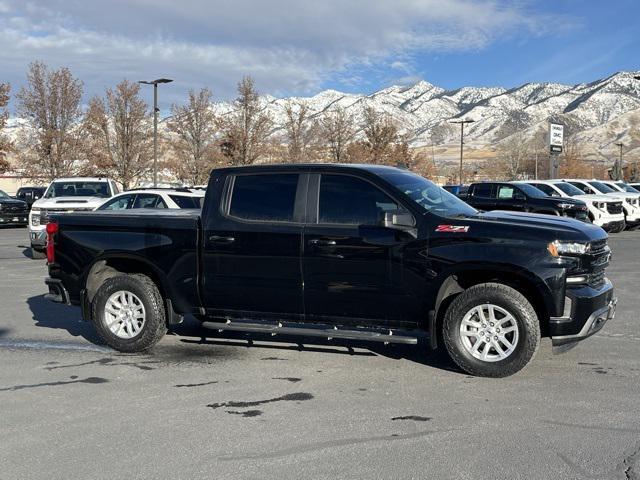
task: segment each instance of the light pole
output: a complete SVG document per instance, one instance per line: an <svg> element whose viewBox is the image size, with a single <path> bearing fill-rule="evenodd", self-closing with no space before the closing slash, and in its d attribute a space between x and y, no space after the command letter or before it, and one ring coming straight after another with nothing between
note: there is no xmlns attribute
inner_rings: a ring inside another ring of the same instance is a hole
<svg viewBox="0 0 640 480"><path fill-rule="evenodd" d="M163 83L169 83L173 81L172 79L162 78L156 80L148 81L140 81L137 83L153 85L154 89L154 121L153 144L153 153L154 157L153 164L153 183L154 187L157 187L157 132L158 114L159 110L158 107L157 94L158 84Z"/></svg>
<svg viewBox="0 0 640 480"><path fill-rule="evenodd" d="M461 128L460 147L460 154L459 177L459 183L461 187L463 184L463 156L464 134L464 125L466 124L475 122L475 120L469 119L463 119L459 120L453 120L449 123L460 124Z"/></svg>
<svg viewBox="0 0 640 480"><path fill-rule="evenodd" d="M615 169L614 175L617 177L613 180L619 180L623 179L622 168L622 160L623 150L624 144L620 142L615 144L615 145L620 147L619 158L617 162L617 166Z"/></svg>

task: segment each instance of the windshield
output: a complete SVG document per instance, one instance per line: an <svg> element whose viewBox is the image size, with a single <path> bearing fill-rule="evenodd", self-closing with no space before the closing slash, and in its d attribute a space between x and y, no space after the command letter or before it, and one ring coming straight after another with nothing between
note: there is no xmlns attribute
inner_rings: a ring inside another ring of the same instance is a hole
<svg viewBox="0 0 640 480"><path fill-rule="evenodd" d="M630 185L623 182L615 182L615 185L622 189L622 191L630 193L640 193L640 191Z"/></svg>
<svg viewBox="0 0 640 480"><path fill-rule="evenodd" d="M563 192L569 195L569 196L584 195L584 192L579 189L576 187L568 183L564 182L560 182L552 184Z"/></svg>
<svg viewBox="0 0 640 480"><path fill-rule="evenodd" d="M478 211L452 194L428 180L416 174L409 172L384 172L379 175L403 192L419 205L426 211L445 217L451 217L473 215Z"/></svg>
<svg viewBox="0 0 640 480"><path fill-rule="evenodd" d="M550 195L548 195L537 188L531 185L523 183L518 183L517 185L524 193L530 197L537 198L546 198Z"/></svg>
<svg viewBox="0 0 640 480"><path fill-rule="evenodd" d="M9 198L9 195L5 192L1 190L0 191L0 198Z"/></svg>
<svg viewBox="0 0 640 480"><path fill-rule="evenodd" d="M43 198L70 197L91 197L110 198L108 182L98 182L66 181L64 182L55 182L51 184Z"/></svg>
<svg viewBox="0 0 640 480"><path fill-rule="evenodd" d="M586 182L598 190L603 193L615 193L615 190L601 182L595 181Z"/></svg>

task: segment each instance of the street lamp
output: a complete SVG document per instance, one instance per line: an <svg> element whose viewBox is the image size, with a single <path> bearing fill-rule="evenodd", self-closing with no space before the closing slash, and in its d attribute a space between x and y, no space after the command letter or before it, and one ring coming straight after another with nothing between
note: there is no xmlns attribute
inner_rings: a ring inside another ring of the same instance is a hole
<svg viewBox="0 0 640 480"><path fill-rule="evenodd" d="M619 180L623 179L622 170L622 159L624 143L619 142L615 144L615 145L620 147L619 160L618 158L617 164L618 164L614 174L616 176L615 180Z"/></svg>
<svg viewBox="0 0 640 480"><path fill-rule="evenodd" d="M154 187L157 187L157 134L158 112L159 112L157 98L157 90L158 84L163 83L169 83L173 81L172 79L162 78L156 80L148 81L139 81L138 83L144 84L153 85L154 89L154 123L153 146L154 153L153 172L153 183Z"/></svg>
<svg viewBox="0 0 640 480"><path fill-rule="evenodd" d="M456 124L460 124L461 128L460 147L460 154L459 177L459 183L461 187L463 184L463 150L464 140L463 142L464 136L464 125L470 123L474 123L476 120L468 119L463 119L459 120L451 120L450 123Z"/></svg>

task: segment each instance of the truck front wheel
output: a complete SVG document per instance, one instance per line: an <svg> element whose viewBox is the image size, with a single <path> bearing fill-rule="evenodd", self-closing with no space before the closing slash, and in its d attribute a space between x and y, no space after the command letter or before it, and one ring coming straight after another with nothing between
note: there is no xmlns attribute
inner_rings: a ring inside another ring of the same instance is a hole
<svg viewBox="0 0 640 480"><path fill-rule="evenodd" d="M506 285L497 283L484 283L469 288L457 296L446 311L443 323L443 339L448 352L456 364L466 372L475 375L489 377L506 377L519 371L529 363L537 351L540 341L540 328L537 316L532 306L520 292Z"/></svg>
<svg viewBox="0 0 640 480"><path fill-rule="evenodd" d="M139 352L147 350L153 346L163 337L167 330L166 323L166 317L162 297L156 285L149 277L139 274L130 274L109 278L102 284L96 293L92 302L92 316L96 329L103 340L111 347L122 352Z"/></svg>

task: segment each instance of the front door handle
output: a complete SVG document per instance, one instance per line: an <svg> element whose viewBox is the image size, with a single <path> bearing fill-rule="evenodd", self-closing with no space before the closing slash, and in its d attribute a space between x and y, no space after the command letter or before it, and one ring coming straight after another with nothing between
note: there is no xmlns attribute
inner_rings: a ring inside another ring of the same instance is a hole
<svg viewBox="0 0 640 480"><path fill-rule="evenodd" d="M319 246L334 246L338 243L334 240L313 239L309 241L309 244Z"/></svg>
<svg viewBox="0 0 640 480"><path fill-rule="evenodd" d="M224 236L212 235L209 237L209 241L213 243L224 244L229 244L234 242L235 241L235 237Z"/></svg>

